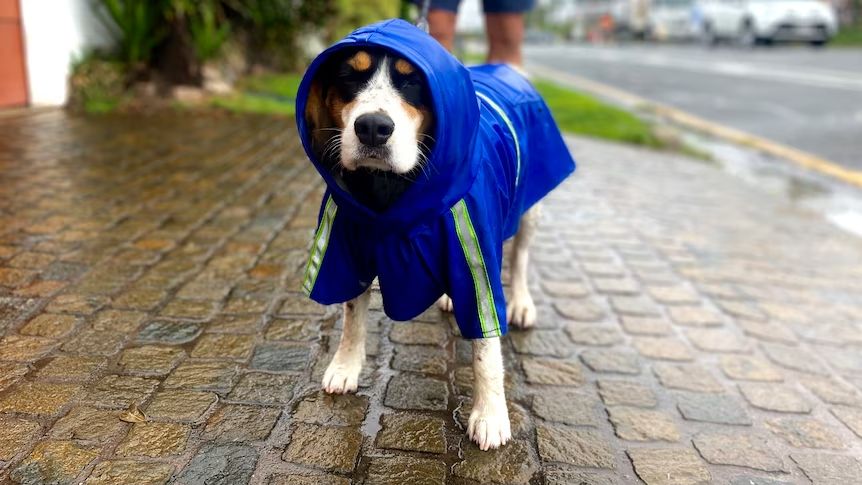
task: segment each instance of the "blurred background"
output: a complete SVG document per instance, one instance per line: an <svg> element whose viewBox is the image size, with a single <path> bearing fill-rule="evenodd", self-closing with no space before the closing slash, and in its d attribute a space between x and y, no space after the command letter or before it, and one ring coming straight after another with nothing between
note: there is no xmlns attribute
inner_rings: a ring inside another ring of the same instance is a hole
<svg viewBox="0 0 862 485"><path fill-rule="evenodd" d="M730 165L766 186L777 184L786 192L814 199L845 226L862 233L858 206L843 188L861 185L862 119L862 0L539 0L526 18L525 59L536 83L565 131L659 149L683 152L694 157ZM292 117L296 86L305 64L325 46L358 26L389 17L417 18L415 6L395 0L0 0L0 108L63 106L80 113L145 113L167 109L204 109L219 112L251 112ZM480 0L463 0L459 13L455 53L467 63L483 62L486 46ZM805 173L840 183L815 190L782 172L778 183L768 181L771 172L785 170L771 158L789 159Z"/></svg>

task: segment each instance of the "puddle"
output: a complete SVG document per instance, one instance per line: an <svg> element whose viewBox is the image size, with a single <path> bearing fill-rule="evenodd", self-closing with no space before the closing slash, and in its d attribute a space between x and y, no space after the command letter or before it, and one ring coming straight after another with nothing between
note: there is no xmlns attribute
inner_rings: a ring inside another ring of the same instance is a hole
<svg viewBox="0 0 862 485"><path fill-rule="evenodd" d="M834 225L857 236L862 237L862 190L799 167L789 162L743 147L689 132L682 135L685 141L710 154L725 171L756 187L782 197L796 205L820 214Z"/></svg>

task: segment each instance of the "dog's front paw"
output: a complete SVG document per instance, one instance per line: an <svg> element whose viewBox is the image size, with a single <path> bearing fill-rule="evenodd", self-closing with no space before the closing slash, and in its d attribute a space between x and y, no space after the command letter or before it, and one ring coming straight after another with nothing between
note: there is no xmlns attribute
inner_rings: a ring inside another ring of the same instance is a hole
<svg viewBox="0 0 862 485"><path fill-rule="evenodd" d="M361 356L353 356L346 358L341 358L336 354L325 371L322 383L322 387L325 392L332 394L343 394L351 392L355 392L358 388L358 381L362 365L362 360Z"/></svg>
<svg viewBox="0 0 862 485"><path fill-rule="evenodd" d="M535 325L537 316L537 311L532 298L529 293L524 293L520 294L514 294L511 299L507 302L507 319L510 324L516 327L524 329L530 328Z"/></svg>
<svg viewBox="0 0 862 485"><path fill-rule="evenodd" d="M511 427L506 402L501 399L493 399L489 404L476 403L471 412L468 422L468 436L483 451L497 448L506 444L511 438Z"/></svg>
<svg viewBox="0 0 862 485"><path fill-rule="evenodd" d="M445 312L453 312L453 304L452 300L448 295L444 294L437 300L437 305L439 309Z"/></svg>

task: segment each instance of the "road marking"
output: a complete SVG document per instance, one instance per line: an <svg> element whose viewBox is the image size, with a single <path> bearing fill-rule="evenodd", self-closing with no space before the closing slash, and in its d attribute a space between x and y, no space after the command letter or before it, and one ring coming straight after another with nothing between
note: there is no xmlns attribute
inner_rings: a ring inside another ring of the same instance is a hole
<svg viewBox="0 0 862 485"><path fill-rule="evenodd" d="M689 128L734 143L751 147L774 156L788 160L802 167L828 176L852 185L862 188L862 172L845 168L836 163L810 153L805 152L753 134L713 122L667 105L653 101L615 87L545 66L531 64L528 69L536 76L558 81L577 89L614 100L633 109L645 109L661 117Z"/></svg>
<svg viewBox="0 0 862 485"><path fill-rule="evenodd" d="M853 72L830 70L808 67L800 69L772 64L758 64L733 60L717 60L710 62L677 56L669 56L663 53L647 53L640 51L600 51L577 48L565 51L567 55L577 58L594 60L602 62L636 64L653 68L665 69L669 68L685 71L720 75L731 77L788 83L814 87L858 91L862 91L862 76Z"/></svg>

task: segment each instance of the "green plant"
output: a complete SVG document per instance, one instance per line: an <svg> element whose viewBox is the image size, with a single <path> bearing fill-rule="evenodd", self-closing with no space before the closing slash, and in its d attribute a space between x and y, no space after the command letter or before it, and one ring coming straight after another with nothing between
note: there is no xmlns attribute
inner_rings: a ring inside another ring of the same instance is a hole
<svg viewBox="0 0 862 485"><path fill-rule="evenodd" d="M235 31L242 32L246 39L249 57L252 62L278 69L297 69L303 62L298 44L299 35L321 25L333 15L333 0L224 0L223 4L235 27Z"/></svg>
<svg viewBox="0 0 862 485"><path fill-rule="evenodd" d="M95 114L107 113L113 111L123 102L125 90L125 74L123 64L119 62L103 60L92 54L73 63L71 76L69 80L70 88L69 106L74 110Z"/></svg>
<svg viewBox="0 0 862 485"><path fill-rule="evenodd" d="M335 0L335 11L330 23L331 28L329 41L333 41L342 37L356 28L366 24L385 19L399 16L401 12L401 0L368 0L359 2L352 0Z"/></svg>
<svg viewBox="0 0 862 485"><path fill-rule="evenodd" d="M173 16L183 18L187 23L191 42L198 60L206 61L217 57L231 32L231 28L224 15L220 0L171 0Z"/></svg>
<svg viewBox="0 0 862 485"><path fill-rule="evenodd" d="M840 28L837 34L832 41L832 44L836 46L858 46L862 45L862 26L851 26L853 25Z"/></svg>
<svg viewBox="0 0 862 485"><path fill-rule="evenodd" d="M119 41L119 56L121 60L132 66L138 66L149 61L153 51L165 38L167 34L167 30L164 20L164 12L165 0L95 0L102 8L94 5L96 11L109 16L110 21L103 22L116 33Z"/></svg>

